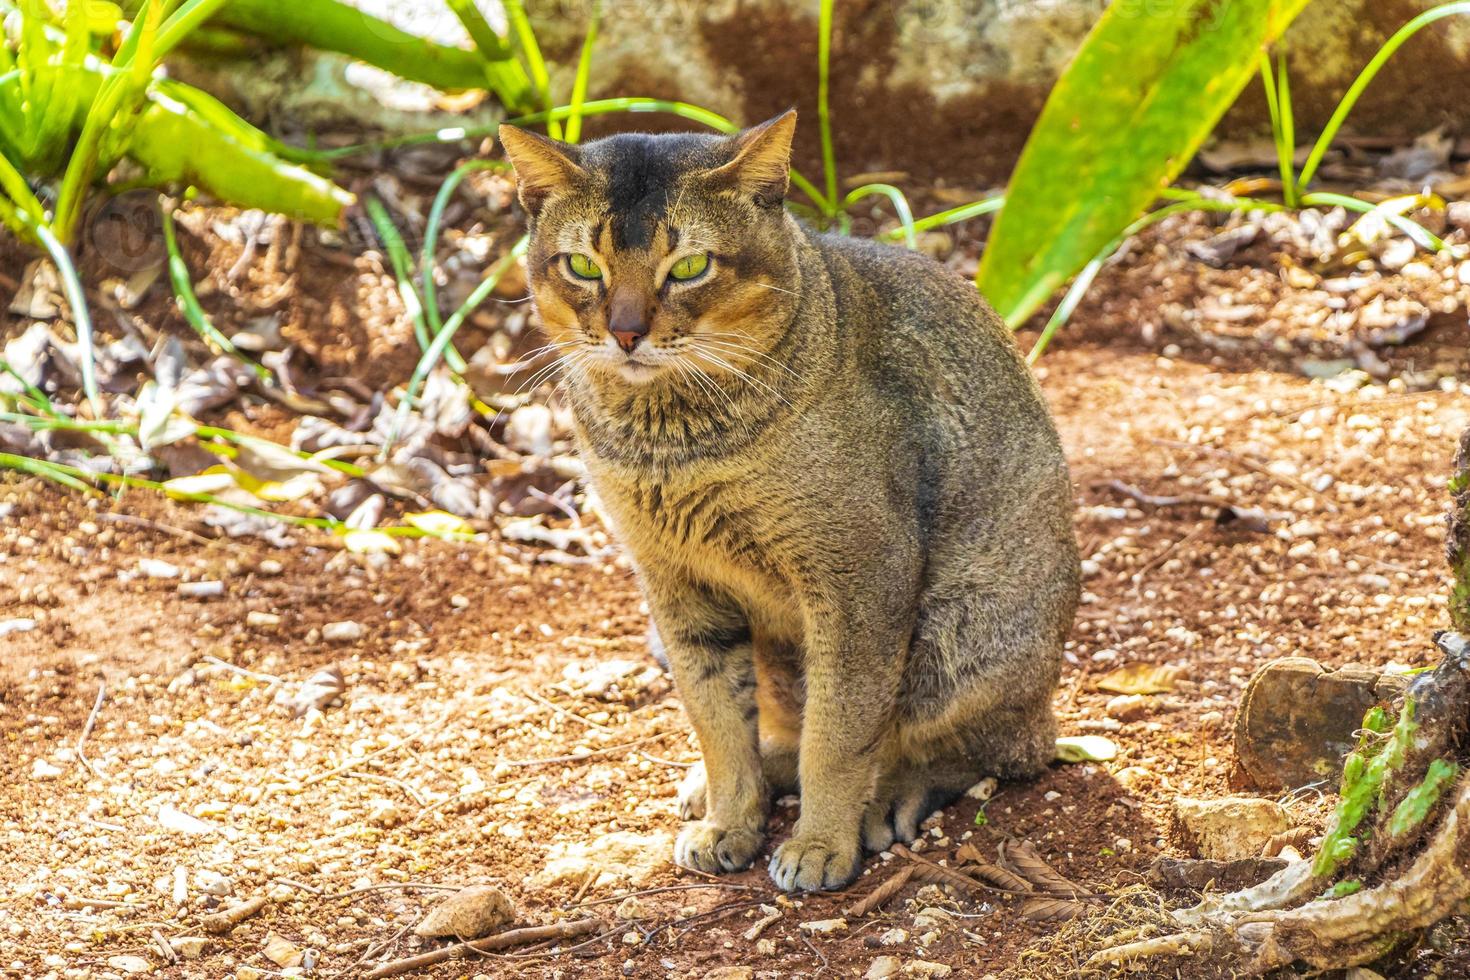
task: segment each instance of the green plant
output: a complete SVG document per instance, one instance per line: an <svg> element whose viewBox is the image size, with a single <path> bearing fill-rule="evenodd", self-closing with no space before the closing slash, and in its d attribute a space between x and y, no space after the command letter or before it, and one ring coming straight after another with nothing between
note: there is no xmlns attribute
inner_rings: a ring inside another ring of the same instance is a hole
<svg viewBox="0 0 1470 980"><path fill-rule="evenodd" d="M1018 326L1125 228L1173 181L1246 83L1262 47L1279 35L1307 0L1178 0L1163 5L1111 4L1094 27L1052 91L1016 167L977 274L977 285L1011 326Z"/></svg>

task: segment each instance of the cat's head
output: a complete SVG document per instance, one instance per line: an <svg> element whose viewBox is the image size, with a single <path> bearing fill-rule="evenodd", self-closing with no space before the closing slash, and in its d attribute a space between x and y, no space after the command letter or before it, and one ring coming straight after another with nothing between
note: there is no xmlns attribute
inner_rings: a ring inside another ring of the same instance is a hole
<svg viewBox="0 0 1470 980"><path fill-rule="evenodd" d="M689 374L692 369L711 374L743 367L775 344L791 319L800 283L794 247L798 231L783 209L796 116L793 111L733 136L620 134L576 147L509 126L501 126L499 135L517 175L519 196L532 222L527 274L541 322L558 354L584 371L619 383L638 384Z"/></svg>

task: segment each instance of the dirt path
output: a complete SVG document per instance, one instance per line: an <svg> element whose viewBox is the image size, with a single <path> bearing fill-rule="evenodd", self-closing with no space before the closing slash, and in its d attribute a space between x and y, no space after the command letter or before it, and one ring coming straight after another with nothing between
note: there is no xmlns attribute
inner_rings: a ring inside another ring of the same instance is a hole
<svg viewBox="0 0 1470 980"><path fill-rule="evenodd" d="M281 970L263 954L270 933L319 954L318 972L355 977L374 962L422 951L410 928L441 893L415 886L499 881L532 923L577 904L604 918L606 937L554 958L539 953L441 965L423 976L697 976L719 965L750 965L758 976L860 975L880 952L952 965L961 976L1071 976L1077 964L1025 954L1052 927L1027 924L1005 901L950 900L932 886L911 886L883 912L836 934L805 936L798 923L831 918L892 873L892 860L874 858L848 896L778 897L761 869L714 882L669 867L676 785L696 753L676 696L644 646L645 620L626 564L551 565L510 542L475 548L411 541L402 557L375 565L303 535L293 550L190 540L191 510L136 497L92 503L7 476L0 484L0 619L35 618L37 627L0 640L0 976L121 977L139 956L157 964L149 938L199 935L201 914L258 894L273 902L227 936L211 936L200 958L156 970L163 977L271 976ZM1291 374L1229 371L1141 351L1079 344L1049 354L1041 373L1074 467L1087 589L1057 701L1065 734L1107 733L1122 750L1113 763L1054 768L1034 784L1002 786L977 827L975 800L951 806L931 829L931 851L969 835L986 850L1003 834L1030 838L1061 872L1102 892L1131 885L1168 844L1172 799L1228 792L1232 711L1249 672L1269 658L1298 653L1330 663L1425 664L1433 658L1428 634L1443 624L1442 489L1455 438L1470 420L1464 391L1405 394L1380 385L1347 391ZM1136 721L1111 722L1096 677L1132 662L1179 665L1182 679ZM1282 514L1265 533L1217 530L1200 503L1154 509L1108 485L1117 480L1153 495L1197 496ZM335 663L346 681L340 703L295 719L285 703L312 674ZM141 574L140 559L172 562L186 578L224 580L222 598L181 598L177 580ZM742 937L764 902L782 912L760 946ZM936 927L914 914L932 904L963 914ZM322 630L338 622L356 623L361 637L331 642ZM1308 823L1321 817L1316 802L1299 796L1290 805ZM102 685L105 694L80 754L76 746ZM777 808L772 839L789 831L793 808ZM665 889L624 903L629 889Z"/></svg>

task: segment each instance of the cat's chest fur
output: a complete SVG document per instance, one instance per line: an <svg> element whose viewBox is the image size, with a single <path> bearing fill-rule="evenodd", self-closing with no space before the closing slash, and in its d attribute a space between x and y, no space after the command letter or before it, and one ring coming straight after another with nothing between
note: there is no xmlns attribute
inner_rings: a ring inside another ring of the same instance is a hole
<svg viewBox="0 0 1470 980"><path fill-rule="evenodd" d="M594 466L594 483L620 537L642 567L658 563L678 565L705 582L728 591L748 607L770 605L773 596L789 595L784 568L792 541L783 506L752 489L764 483L742 468L680 476Z"/></svg>

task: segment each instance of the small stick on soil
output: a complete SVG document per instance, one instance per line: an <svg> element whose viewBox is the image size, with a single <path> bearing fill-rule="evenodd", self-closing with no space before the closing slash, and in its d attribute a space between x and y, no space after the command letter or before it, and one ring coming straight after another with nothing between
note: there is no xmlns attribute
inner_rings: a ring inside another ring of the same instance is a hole
<svg viewBox="0 0 1470 980"><path fill-rule="evenodd" d="M1269 479L1291 486L1321 502L1325 509L1332 513L1340 513L1340 508L1331 500L1324 497L1310 486L1299 479L1273 471L1267 466L1239 453L1216 447L1155 438L1149 440L1155 445L1234 461Z"/></svg>
<svg viewBox="0 0 1470 980"><path fill-rule="evenodd" d="M592 721L532 691L524 691L524 696L535 702L551 709L560 715L571 718L593 729L604 733L613 734L614 729Z"/></svg>
<svg viewBox="0 0 1470 980"><path fill-rule="evenodd" d="M760 919L741 935L747 941L755 941L769 926L782 919L782 913L778 910Z"/></svg>
<svg viewBox="0 0 1470 980"><path fill-rule="evenodd" d="M201 925L204 930L212 934L220 934L227 933L242 922L264 909L268 903L268 898L258 896L215 914L204 916L201 920Z"/></svg>
<svg viewBox="0 0 1470 980"><path fill-rule="evenodd" d="M600 869L592 868L584 878L582 883L578 890L571 900L573 904L579 903L594 881L601 874Z"/></svg>
<svg viewBox="0 0 1470 980"><path fill-rule="evenodd" d="M289 878L281 877L277 877L272 879L273 882L297 889L308 893L315 896L322 896L322 889Z"/></svg>
<svg viewBox="0 0 1470 980"><path fill-rule="evenodd" d="M193 542L211 548L223 545L241 551L248 551L248 548L223 538L219 539L210 538L186 529L127 514L104 512L99 515L101 519L157 531Z"/></svg>
<svg viewBox="0 0 1470 980"><path fill-rule="evenodd" d="M205 655L199 659L214 665L246 677L275 684L284 684L282 678L274 675L253 671L228 662L212 655Z"/></svg>
<svg viewBox="0 0 1470 980"><path fill-rule="evenodd" d="M106 685L104 681L99 684L98 693L75 748L75 753L78 759L93 777L97 777L98 773L85 755L83 749L85 743L93 729L99 712L104 700L106 692Z"/></svg>
<svg viewBox="0 0 1470 980"><path fill-rule="evenodd" d="M908 864L881 884L861 900L846 910L844 914L855 917L863 917L878 909L906 885L916 870L914 864Z"/></svg>
<svg viewBox="0 0 1470 980"><path fill-rule="evenodd" d="M387 883L367 886L340 893L321 896L324 901L336 901L375 891L416 889L452 892L462 891L464 886L416 882L400 882L398 883Z"/></svg>
<svg viewBox="0 0 1470 980"><path fill-rule="evenodd" d="M578 905L564 906L566 910L589 907L621 901L631 897L697 889L716 888L759 892L763 890L752 886L728 882L712 881L650 888L628 892L584 902Z"/></svg>
<svg viewBox="0 0 1470 980"><path fill-rule="evenodd" d="M510 767L522 767L581 762L590 759L617 753L653 741L677 734L673 732L664 732L647 736L627 742L591 751L584 754L570 754L539 759L507 760L502 763Z"/></svg>
<svg viewBox="0 0 1470 980"><path fill-rule="evenodd" d="M509 930L490 937L472 942L463 942L426 953L385 963L364 974L364 980L379 980L417 971L448 960L474 953L485 953L531 943L576 937L595 931L601 924L600 920L588 918L545 926L536 926Z"/></svg>
<svg viewBox="0 0 1470 980"><path fill-rule="evenodd" d="M1107 481L1106 486L1146 506L1158 508L1191 505L1219 507L1224 503L1219 499L1200 494L1189 494L1169 496L1152 495L1123 481L1114 479Z"/></svg>

